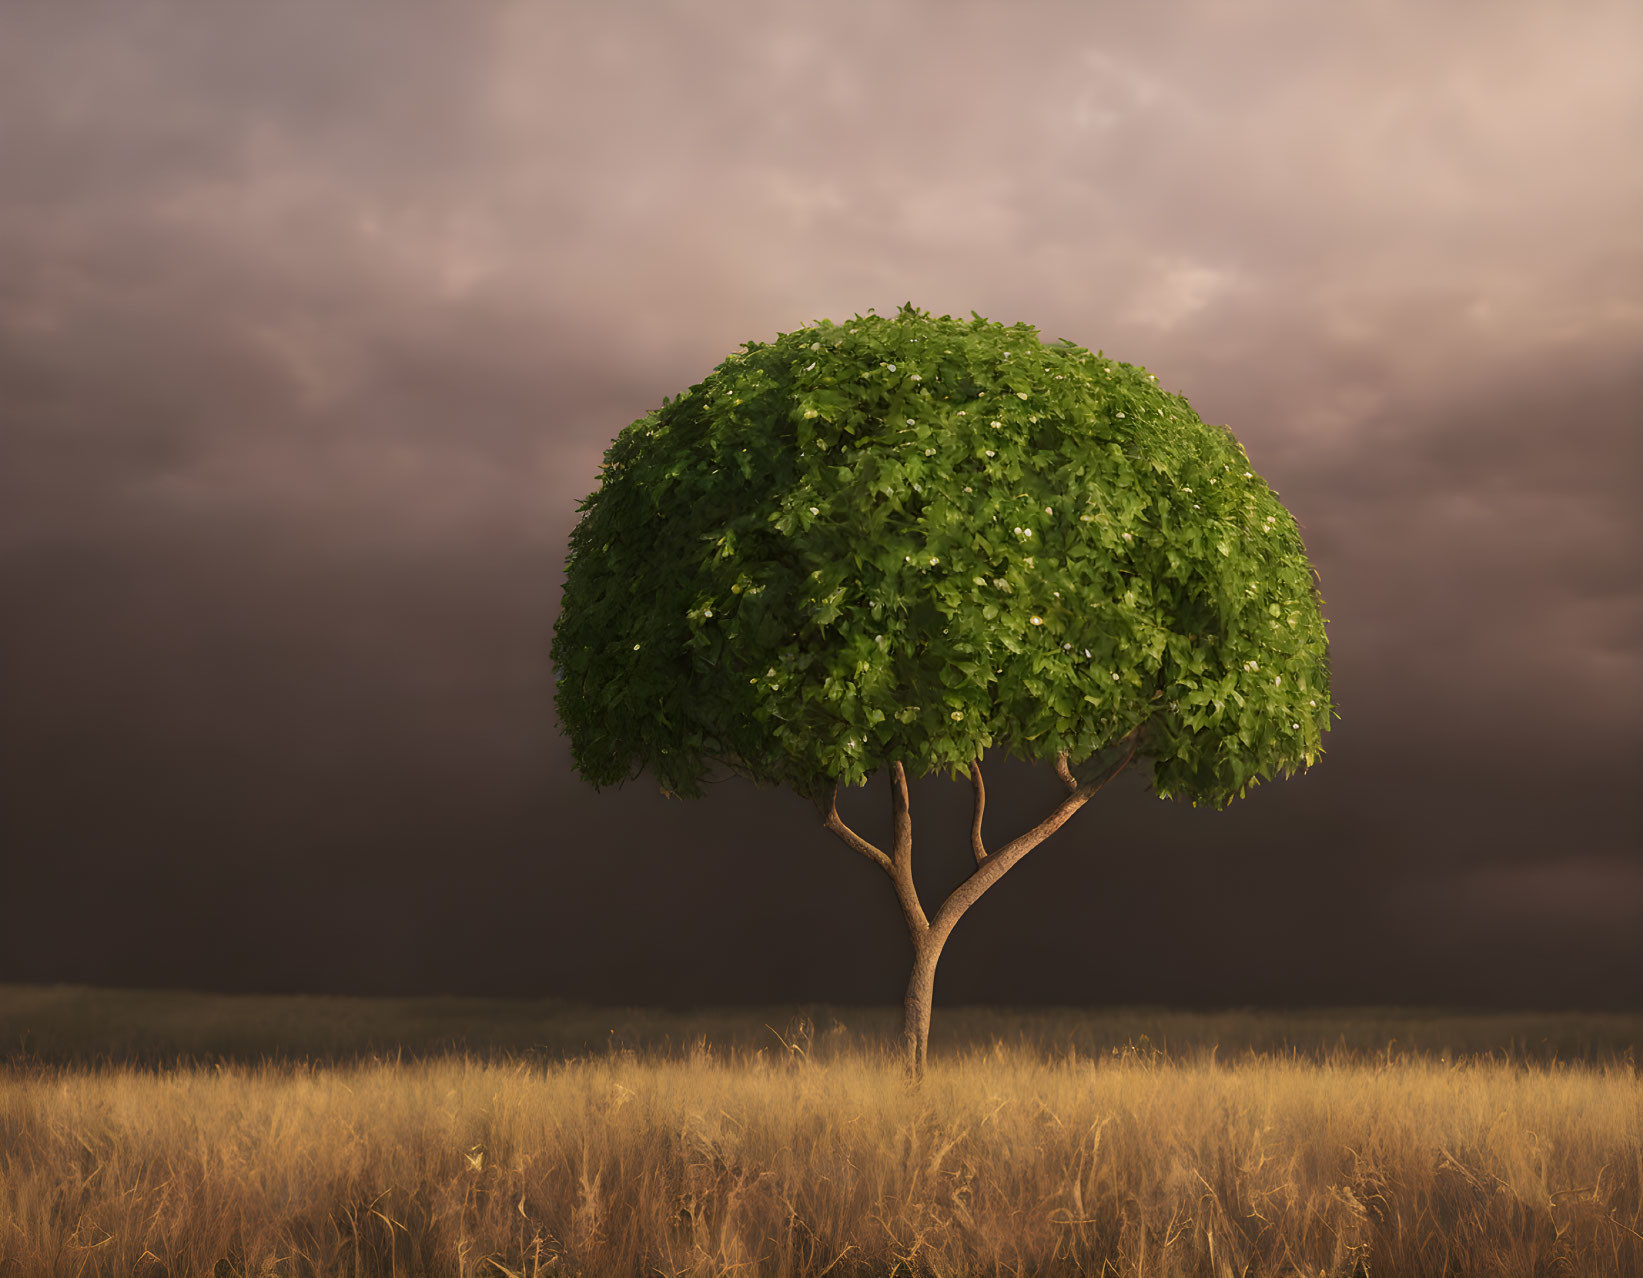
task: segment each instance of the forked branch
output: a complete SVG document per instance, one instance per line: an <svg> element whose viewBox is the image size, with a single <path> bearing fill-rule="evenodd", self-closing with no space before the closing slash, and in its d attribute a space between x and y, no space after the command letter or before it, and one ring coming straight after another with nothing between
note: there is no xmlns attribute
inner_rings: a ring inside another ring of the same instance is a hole
<svg viewBox="0 0 1643 1278"><path fill-rule="evenodd" d="M985 801L985 788L978 760L973 760L970 768L975 796L975 805L971 836L972 848L976 865L980 866L988 857L982 837L982 824Z"/></svg>
<svg viewBox="0 0 1643 1278"><path fill-rule="evenodd" d="M906 778L902 763L896 760L891 766L894 847L892 858L892 879L910 934L916 937L928 930L928 922L917 894L912 868L912 835L910 805Z"/></svg>
<svg viewBox="0 0 1643 1278"><path fill-rule="evenodd" d="M968 878L951 892L941 906L929 928L935 943L942 942L965 911L1023 856L1056 831L1091 798L1131 762L1141 742L1144 729L1143 725L1138 727L1118 744L1129 747L1123 757L1102 776L1078 786L1039 824L986 856Z"/></svg>
<svg viewBox="0 0 1643 1278"><path fill-rule="evenodd" d="M829 801L829 811L823 826L834 833L850 847L874 862L894 881L896 876L890 857L848 827L839 815L836 807L837 787L835 783Z"/></svg>
<svg viewBox="0 0 1643 1278"><path fill-rule="evenodd" d="M823 825L850 847L878 865L890 878L910 933L915 936L922 934L929 926L914 884L912 869L912 837L910 807L905 774L901 763L891 764L891 777L893 832L893 855L888 855L851 829L836 812L837 784L831 791L828 814Z"/></svg>
<svg viewBox="0 0 1643 1278"><path fill-rule="evenodd" d="M893 852L888 855L849 828L836 811L837 785L832 786L825 826L849 846L875 863L890 878L910 933L916 942L929 935L937 951L961 915L1029 851L1051 835L1132 761L1144 735L1144 723L1118 743L1128 748L1122 758L1100 777L1081 784L1072 775L1065 751L1057 757L1057 773L1069 787L1070 794L1039 824L991 853L985 849L981 831L985 800L985 789L978 759L971 762L971 776L976 798L971 838L977 868L947 896L933 921L927 918L917 893L912 870L912 833L909 796L904 768L899 761L891 764Z"/></svg>

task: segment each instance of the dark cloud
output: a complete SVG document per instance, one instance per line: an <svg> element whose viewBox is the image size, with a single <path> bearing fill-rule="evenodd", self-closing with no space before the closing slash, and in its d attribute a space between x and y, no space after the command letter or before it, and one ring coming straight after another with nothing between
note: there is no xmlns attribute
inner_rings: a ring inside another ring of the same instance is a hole
<svg viewBox="0 0 1643 1278"><path fill-rule="evenodd" d="M547 653L567 535L611 437L749 340L910 301L938 315L980 313L1143 364L1240 438L1300 521L1323 584L1341 716L1321 767L1214 815L1158 805L1138 783L1039 850L961 928L942 971L950 997L1019 998L1034 956L1062 964L1046 998L1643 1000L1635 776L1643 720L1638 423L1643 417L1639 18L1635 5L1317 8L860 3L337 8L303 2L214 15L186 5L13 6L0 21L0 703L0 796L10 827L0 886L28 917L0 943L0 975L347 988L506 985L627 999L889 996L900 951L894 906L794 797L730 782L687 811L638 786L596 794L576 780L553 722ZM934 887L963 868L966 788L932 779L916 785ZM997 761L988 820L1025 829L1057 795L1054 777ZM757 970L696 939L707 918L771 958ZM255 940L260 925L319 937L312 963ZM1513 960L1534 931L1591 943ZM845 803L864 818L888 804L882 777ZM478 931L485 958L430 936Z"/></svg>

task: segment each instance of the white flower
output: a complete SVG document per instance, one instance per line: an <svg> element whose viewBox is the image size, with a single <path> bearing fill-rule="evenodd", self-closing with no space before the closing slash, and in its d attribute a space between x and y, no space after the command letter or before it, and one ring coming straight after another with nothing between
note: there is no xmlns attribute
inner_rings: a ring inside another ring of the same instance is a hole
<svg viewBox="0 0 1643 1278"><path fill-rule="evenodd" d="M819 515L819 508L813 506L809 508L811 515Z"/></svg>
<svg viewBox="0 0 1643 1278"><path fill-rule="evenodd" d="M1027 556L1023 559L1025 563L1029 568L1033 567L1035 562L1033 556Z"/></svg>
<svg viewBox="0 0 1643 1278"><path fill-rule="evenodd" d="M1092 655L1089 649L1083 650L1085 658L1087 659L1091 658Z"/></svg>
<svg viewBox="0 0 1643 1278"><path fill-rule="evenodd" d="M1023 392L1016 392L1018 399L1026 400L1028 397L1027 393Z"/></svg>
<svg viewBox="0 0 1643 1278"><path fill-rule="evenodd" d="M1000 578L995 578L993 581L994 586L1000 589L1005 589L1007 586L1007 580Z"/></svg>
<svg viewBox="0 0 1643 1278"><path fill-rule="evenodd" d="M1029 618L1032 625L1042 625L1043 623L1042 618L1035 616Z"/></svg>
<svg viewBox="0 0 1643 1278"><path fill-rule="evenodd" d="M927 448L924 453L925 456L933 456L936 451L934 448Z"/></svg>
<svg viewBox="0 0 1643 1278"><path fill-rule="evenodd" d="M994 450L986 450L985 455L990 458L995 456Z"/></svg>
<svg viewBox="0 0 1643 1278"><path fill-rule="evenodd" d="M915 374L911 376L910 380L917 382L922 380L920 375Z"/></svg>
<svg viewBox="0 0 1643 1278"><path fill-rule="evenodd" d="M1132 534L1128 532L1125 532L1121 534L1123 540L1129 541L1133 540Z"/></svg>
<svg viewBox="0 0 1643 1278"><path fill-rule="evenodd" d="M1069 643L1063 643L1063 650L1065 651L1071 649L1072 645Z"/></svg>
<svg viewBox="0 0 1643 1278"><path fill-rule="evenodd" d="M704 611L704 615L706 618L710 618L714 615L711 609L707 609Z"/></svg>
<svg viewBox="0 0 1643 1278"><path fill-rule="evenodd" d="M1060 598L1059 591L1051 592L1055 598Z"/></svg>
<svg viewBox="0 0 1643 1278"><path fill-rule="evenodd" d="M1116 672L1111 675L1113 681L1119 681L1119 676Z"/></svg>
<svg viewBox="0 0 1643 1278"><path fill-rule="evenodd" d="M1018 526L1016 526L1011 529L1015 535L1020 536L1023 530Z"/></svg>
<svg viewBox="0 0 1643 1278"><path fill-rule="evenodd" d="M641 647L637 642L633 647L633 651L639 651Z"/></svg>
<svg viewBox="0 0 1643 1278"><path fill-rule="evenodd" d="M1044 508L1044 512L1047 516L1053 514L1052 509L1048 506Z"/></svg>
<svg viewBox="0 0 1643 1278"><path fill-rule="evenodd" d="M1275 676L1274 682L1275 686L1281 686L1281 676Z"/></svg>
<svg viewBox="0 0 1643 1278"><path fill-rule="evenodd" d="M1124 418L1126 413L1120 411L1115 415L1119 418Z"/></svg>
<svg viewBox="0 0 1643 1278"><path fill-rule="evenodd" d="M967 415L965 410L958 410L956 415L960 416Z"/></svg>
<svg viewBox="0 0 1643 1278"><path fill-rule="evenodd" d="M809 365L808 365L805 371L810 371L816 369L816 364L817 363L813 362Z"/></svg>
<svg viewBox="0 0 1643 1278"><path fill-rule="evenodd" d="M936 565L939 562L938 557L931 557L929 561L932 566Z"/></svg>
<svg viewBox="0 0 1643 1278"><path fill-rule="evenodd" d="M1253 478L1252 472L1244 471L1244 477L1249 478Z"/></svg>
<svg viewBox="0 0 1643 1278"><path fill-rule="evenodd" d="M990 423L991 427L996 429L1001 427L1000 421L995 420Z"/></svg>
<svg viewBox="0 0 1643 1278"><path fill-rule="evenodd" d="M962 720L964 716L961 711L952 711L950 717L952 720L957 721Z"/></svg>
<svg viewBox="0 0 1643 1278"><path fill-rule="evenodd" d="M1292 723L1292 729L1299 729L1299 724L1297 723Z"/></svg>
<svg viewBox="0 0 1643 1278"><path fill-rule="evenodd" d="M896 371L896 364L887 364L889 371Z"/></svg>
<svg viewBox="0 0 1643 1278"><path fill-rule="evenodd" d="M1309 700L1309 705L1316 707L1317 704L1315 700Z"/></svg>
<svg viewBox="0 0 1643 1278"><path fill-rule="evenodd" d="M973 490L970 486L965 486L963 490L964 492L969 493L973 492Z"/></svg>

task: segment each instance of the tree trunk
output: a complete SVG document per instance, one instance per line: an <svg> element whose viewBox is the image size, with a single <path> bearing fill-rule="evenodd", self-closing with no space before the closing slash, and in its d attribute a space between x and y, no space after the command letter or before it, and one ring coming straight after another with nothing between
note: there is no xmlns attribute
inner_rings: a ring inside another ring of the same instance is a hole
<svg viewBox="0 0 1643 1278"><path fill-rule="evenodd" d="M927 1045L932 1006L934 975L942 944L926 933L913 938L914 960L904 1000L904 1063L909 1081L916 1084L922 1080L927 1058Z"/></svg>
<svg viewBox="0 0 1643 1278"><path fill-rule="evenodd" d="M913 945L913 964L904 1000L904 1062L910 1082L921 1082L926 1063L935 971L941 948L961 915L1030 850L1056 831L1133 758L1144 731L1144 723L1124 738L1130 750L1105 776L1080 783L1073 777L1065 752L1058 757L1058 774L1071 792L1047 818L1025 833L989 853L982 843L980 824L984 793L978 760L970 767L976 794L976 816L970 833L977 869L949 894L933 921L926 917L913 880L911 814L903 763L892 762L893 854L887 854L851 830L836 812L837 784L833 788L824 825L853 849L870 859L890 878Z"/></svg>

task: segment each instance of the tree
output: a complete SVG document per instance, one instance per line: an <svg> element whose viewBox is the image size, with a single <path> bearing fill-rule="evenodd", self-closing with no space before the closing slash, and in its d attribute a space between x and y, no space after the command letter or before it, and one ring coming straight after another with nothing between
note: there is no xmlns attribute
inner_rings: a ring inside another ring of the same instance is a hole
<svg viewBox="0 0 1643 1278"><path fill-rule="evenodd" d="M1033 327L935 319L906 305L893 320L872 315L836 326L827 320L732 354L701 382L620 432L605 455L599 487L580 504L553 641L557 707L579 774L598 789L651 770L665 793L695 798L712 763L763 785L785 784L814 803L825 826L889 877L913 944L903 1040L911 1076L923 1075L936 961L955 923L981 895L1137 757L1150 764L1158 796L1221 808L1264 778L1314 763L1332 711L1322 604L1297 526L1228 429L1208 425L1151 374L1068 343L1042 345ZM975 869L929 917L914 886L907 772L971 778ZM984 753L990 748L1053 765L1068 794L1037 826L989 851L982 838ZM861 784L881 765L892 775L893 846L886 852L849 829L836 810L837 786Z"/></svg>

